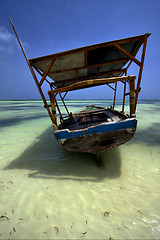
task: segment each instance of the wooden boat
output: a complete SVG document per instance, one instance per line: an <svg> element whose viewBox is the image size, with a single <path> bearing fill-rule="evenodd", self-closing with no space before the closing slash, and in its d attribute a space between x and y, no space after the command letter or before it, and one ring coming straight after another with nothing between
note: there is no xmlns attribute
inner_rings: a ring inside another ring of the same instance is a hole
<svg viewBox="0 0 160 240"><path fill-rule="evenodd" d="M61 146L65 149L70 151L83 152L98 154L106 150L120 145L130 140L134 135L137 123L136 116L136 109L140 86L144 62L147 40L150 34L141 35L133 37L84 47L41 57L32 59L28 59L25 53L21 43L11 20L10 20L24 55L41 96L55 130L55 136ZM68 92L88 88L95 87L102 85L111 88L114 92L112 107L105 108L92 105L87 107L83 110L75 114L69 112L64 100ZM118 83L123 84L123 98L121 112L115 109L117 86ZM135 63L139 69L138 78L133 75L127 77L127 71L132 63ZM48 103L42 89L44 82L48 83L49 87L48 95L51 103ZM57 99L58 95L65 107L67 116L62 116L62 114ZM129 113L124 112L126 96L129 96ZM137 60L136 55L141 49L141 60ZM57 109L60 117L60 124L57 124ZM126 94L127 85L130 88ZM39 80L35 72L39 74Z"/></svg>
<svg viewBox="0 0 160 240"><path fill-rule="evenodd" d="M63 148L70 151L81 152L85 152L89 153L96 154L103 152L108 149L118 146L130 140L133 136L136 129L137 119L128 117L127 115L112 109L101 108L91 105L82 111L76 114L77 115L72 115L66 119L59 125L58 130L55 130L55 136L58 141Z"/></svg>

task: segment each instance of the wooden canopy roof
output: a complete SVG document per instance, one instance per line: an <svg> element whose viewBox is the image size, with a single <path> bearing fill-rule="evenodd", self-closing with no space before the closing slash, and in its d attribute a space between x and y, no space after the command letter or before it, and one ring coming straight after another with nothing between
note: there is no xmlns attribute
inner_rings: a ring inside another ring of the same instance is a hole
<svg viewBox="0 0 160 240"><path fill-rule="evenodd" d="M150 35L150 32L143 35L98 44L75 49L67 51L32 59L28 59L11 19L9 19L14 31L24 56L40 94L55 129L57 129L56 120L56 106L58 110L61 118L62 115L55 97L58 93L69 115L69 113L65 104L64 99L68 91L105 84L106 84L114 90L114 94L113 109L114 109L116 95L117 83L119 81L124 83L124 88L122 112L124 112L125 96L129 94L126 91L126 81L129 81L130 87L130 113L132 116L135 112L139 93L146 49L147 39ZM127 76L127 70L133 61L135 62L139 68L139 72L136 87L135 84L135 76ZM49 107L43 92L42 87L44 80L49 84L51 89L48 93L50 97L51 104ZM141 59L140 61L135 57L142 45ZM34 70L35 70L40 74L41 78L39 81ZM115 88L109 85L109 83L115 83ZM47 78L48 75L52 81L50 82ZM65 92L64 96L61 95L62 92ZM51 106L52 112L49 110Z"/></svg>
<svg viewBox="0 0 160 240"><path fill-rule="evenodd" d="M75 49L46 56L30 59L29 62L32 67L41 74L42 78L40 82L41 86L44 80L48 75L53 81L52 85L56 88L59 88L68 86L86 79L107 78L113 77L120 76L125 72L124 66L129 62L129 66L132 61L140 66L142 64L135 57L138 51L145 40L146 35L142 35L103 43L98 44ZM147 34L147 38L148 36L151 34Z"/></svg>

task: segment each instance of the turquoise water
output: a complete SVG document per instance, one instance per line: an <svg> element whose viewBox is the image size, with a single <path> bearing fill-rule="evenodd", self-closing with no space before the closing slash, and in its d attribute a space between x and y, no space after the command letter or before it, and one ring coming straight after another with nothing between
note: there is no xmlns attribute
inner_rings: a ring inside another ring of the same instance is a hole
<svg viewBox="0 0 160 240"><path fill-rule="evenodd" d="M160 101L151 101L139 101L137 112L138 125L135 137L127 143L114 149L106 151L102 156L104 163L103 168L98 168L95 162L94 156L86 154L68 152L61 149L53 135L54 131L51 123L41 101L0 101L0 222L0 239L110 239L153 239L160 238L160 121ZM66 102L71 112L82 110L86 105L94 104L106 107L111 105L112 101L100 100L71 100ZM116 108L120 109L119 103ZM64 107L61 111L65 112Z"/></svg>

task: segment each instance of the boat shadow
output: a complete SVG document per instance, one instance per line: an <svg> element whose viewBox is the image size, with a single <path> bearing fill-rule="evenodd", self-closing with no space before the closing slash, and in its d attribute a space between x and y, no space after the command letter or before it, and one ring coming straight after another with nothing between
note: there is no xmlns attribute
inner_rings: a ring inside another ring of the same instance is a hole
<svg viewBox="0 0 160 240"><path fill-rule="evenodd" d="M156 122L152 123L152 125L145 129L141 130L141 129L136 132L134 139L134 143L137 143L138 144L143 142L144 143L148 145L148 146L152 146L159 147L160 145L160 124L159 122Z"/></svg>
<svg viewBox="0 0 160 240"><path fill-rule="evenodd" d="M12 161L9 165L5 167L5 170L18 169L24 169L29 171L28 177L37 178L47 178L63 180L65 179L68 180L70 179L80 181L102 181L106 178L116 178L120 177L121 173L121 161L119 147L109 150L102 154L102 159L103 165L100 167L97 166L95 156L90 154L69 152L61 149L57 141L54 136L52 127L49 127L46 131L41 134L32 145L31 145L18 157Z"/></svg>

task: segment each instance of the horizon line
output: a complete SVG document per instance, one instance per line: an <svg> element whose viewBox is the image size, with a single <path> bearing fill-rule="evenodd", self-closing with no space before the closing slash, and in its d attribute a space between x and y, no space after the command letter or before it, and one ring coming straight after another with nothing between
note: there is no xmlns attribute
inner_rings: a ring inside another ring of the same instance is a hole
<svg viewBox="0 0 160 240"><path fill-rule="evenodd" d="M42 101L43 103L43 100L41 99L0 99L0 101ZM103 99L105 98L100 99L96 98L98 99L89 98L91 99L76 98L72 99L67 99L66 97L65 101L72 100L70 101L75 100L86 100L84 101L91 100L107 100L105 101L110 100L114 101L112 100L114 99ZM147 98L144 98L140 99L137 100L156 100L157 101L158 100L159 102L160 99L153 99ZM50 101L50 99L45 99L48 101ZM59 101L61 101L61 99L56 99ZM122 99L115 99L118 100L124 100ZM127 102L129 99L126 99Z"/></svg>

